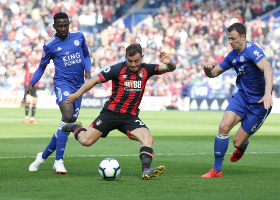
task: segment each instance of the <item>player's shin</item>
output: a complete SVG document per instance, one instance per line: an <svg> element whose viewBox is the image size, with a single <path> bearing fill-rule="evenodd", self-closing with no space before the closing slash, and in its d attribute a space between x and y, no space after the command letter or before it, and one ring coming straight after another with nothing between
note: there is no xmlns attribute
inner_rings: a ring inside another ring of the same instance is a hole
<svg viewBox="0 0 280 200"><path fill-rule="evenodd" d="M52 138L50 142L44 151L42 155L42 158L45 159L49 157L49 155L50 155L56 150L57 138L57 133L55 133Z"/></svg>
<svg viewBox="0 0 280 200"><path fill-rule="evenodd" d="M57 133L57 143L56 156L56 160L64 159L63 158L63 157L67 141L69 133L70 132L63 132L60 130L58 130Z"/></svg>
<svg viewBox="0 0 280 200"><path fill-rule="evenodd" d="M218 132L216 137L215 139L214 148L215 162L214 169L218 170L216 171L221 171L222 164L224 157L225 154L228 148L229 138L229 134L221 134Z"/></svg>
<svg viewBox="0 0 280 200"><path fill-rule="evenodd" d="M140 148L140 151L139 156L141 160L142 166L142 170L143 172L146 168L150 168L150 167L153 157L153 149L149 147L145 146L144 146Z"/></svg>

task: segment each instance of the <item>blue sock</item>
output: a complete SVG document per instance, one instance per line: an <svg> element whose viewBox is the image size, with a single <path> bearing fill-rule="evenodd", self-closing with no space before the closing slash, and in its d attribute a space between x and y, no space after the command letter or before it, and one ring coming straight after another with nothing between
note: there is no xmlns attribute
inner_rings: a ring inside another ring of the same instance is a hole
<svg viewBox="0 0 280 200"><path fill-rule="evenodd" d="M248 140L246 140L244 144L241 148L236 148L241 151L245 151L248 145Z"/></svg>
<svg viewBox="0 0 280 200"><path fill-rule="evenodd" d="M63 158L63 157L66 145L67 139L68 141L69 132L62 132L61 128L66 124L63 122L62 121L57 132L57 142L56 146L57 144L56 153L56 160L64 159Z"/></svg>
<svg viewBox="0 0 280 200"><path fill-rule="evenodd" d="M55 133L52 138L50 142L44 151L42 155L42 158L45 159L49 157L49 155L50 155L56 150L56 146L57 140L56 133Z"/></svg>
<svg viewBox="0 0 280 200"><path fill-rule="evenodd" d="M229 134L223 135L225 134L221 134L218 132L216 137L215 139L214 148L215 162L214 169L218 170L216 171L221 171L222 164L224 157L225 154L228 148L229 138Z"/></svg>

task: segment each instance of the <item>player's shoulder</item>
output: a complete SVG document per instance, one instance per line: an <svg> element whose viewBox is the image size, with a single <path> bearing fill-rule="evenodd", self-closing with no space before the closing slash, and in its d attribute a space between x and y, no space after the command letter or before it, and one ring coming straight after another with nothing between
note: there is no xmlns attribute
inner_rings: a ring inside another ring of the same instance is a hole
<svg viewBox="0 0 280 200"><path fill-rule="evenodd" d="M44 46L50 47L52 45L56 42L57 38L56 39L55 35L54 35L48 39L44 44Z"/></svg>
<svg viewBox="0 0 280 200"><path fill-rule="evenodd" d="M69 31L69 34L73 37L84 37L83 33L79 31Z"/></svg>
<svg viewBox="0 0 280 200"><path fill-rule="evenodd" d="M248 41L246 42L245 51L249 52L255 50L256 49L260 49L260 47L256 44Z"/></svg>

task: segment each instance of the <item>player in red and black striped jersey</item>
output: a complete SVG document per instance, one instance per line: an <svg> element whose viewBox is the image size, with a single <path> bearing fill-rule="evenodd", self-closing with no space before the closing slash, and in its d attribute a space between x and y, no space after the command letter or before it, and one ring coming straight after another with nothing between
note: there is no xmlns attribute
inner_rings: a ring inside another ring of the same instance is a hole
<svg viewBox="0 0 280 200"><path fill-rule="evenodd" d="M164 52L160 52L160 61L164 64L149 64L141 63L144 56L140 44L131 44L126 49L126 61L109 67L93 78L88 81L75 93L68 96L67 103L72 103L84 93L97 84L103 83L112 79L112 94L109 99L105 104L100 114L89 127L88 130L75 124L67 124L61 130L65 132L67 131L74 132L75 137L83 146L89 146L96 142L101 137L106 137L110 131L117 129L127 135L130 139L139 141L141 144L140 153L140 157L142 164L142 172L141 179L146 180L159 175L162 174L165 169L163 165L151 168L150 166L153 158L153 151L152 146L153 142L153 138L146 125L142 122L138 116L139 112L139 106L142 99L147 80L154 75L159 75L168 72L174 71L176 67L169 56Z"/></svg>
<svg viewBox="0 0 280 200"><path fill-rule="evenodd" d="M38 123L34 117L35 116L37 100L37 97L38 83L34 85L33 89L30 94L27 95L27 98L25 102L25 118L24 122L25 124L29 123L38 124ZM27 89L31 79L32 79L34 73L38 68L40 64L40 63L37 58L37 53L34 51L32 51L29 57L29 60L28 60L24 63L23 68L25 72L24 85L25 90ZM29 120L29 109L31 97L32 97L32 110L31 117Z"/></svg>

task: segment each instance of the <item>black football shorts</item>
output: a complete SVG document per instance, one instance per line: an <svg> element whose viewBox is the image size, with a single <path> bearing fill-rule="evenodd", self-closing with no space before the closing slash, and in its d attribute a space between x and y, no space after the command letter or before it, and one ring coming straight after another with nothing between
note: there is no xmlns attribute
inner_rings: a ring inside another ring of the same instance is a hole
<svg viewBox="0 0 280 200"><path fill-rule="evenodd" d="M99 115L93 122L90 126L91 127L96 129L102 132L103 133L102 137L106 137L109 133L111 131L116 129L125 134L131 139L132 139L130 136L130 132L138 128L146 128L148 129L144 123L139 119L139 117L127 114L119 113L107 110L102 110Z"/></svg>

